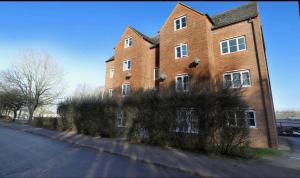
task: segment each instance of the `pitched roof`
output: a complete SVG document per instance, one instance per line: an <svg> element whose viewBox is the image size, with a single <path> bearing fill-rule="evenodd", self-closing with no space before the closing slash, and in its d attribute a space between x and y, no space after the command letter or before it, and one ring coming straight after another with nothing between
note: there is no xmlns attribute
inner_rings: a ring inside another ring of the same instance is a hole
<svg viewBox="0 0 300 178"><path fill-rule="evenodd" d="M146 35L140 32L131 26L128 27L130 28L145 39L147 41L154 45L155 44L159 41L157 37L157 36L150 38L152 37L149 37Z"/></svg>
<svg viewBox="0 0 300 178"><path fill-rule="evenodd" d="M214 23L213 29L219 28L228 25L233 24L239 22L258 16L258 11L257 4L256 2L252 2L247 4L225 12L214 16L213 15L212 20Z"/></svg>
<svg viewBox="0 0 300 178"><path fill-rule="evenodd" d="M115 56L113 56L111 57L104 62L108 62L113 61Z"/></svg>
<svg viewBox="0 0 300 178"><path fill-rule="evenodd" d="M256 2L252 2L250 3L249 3L225 12L220 14L218 14L210 18L207 14L207 16L212 22L213 26L212 29L214 29L222 27L233 24L239 22L258 16L258 11L257 4ZM158 35L156 40L158 41L149 48L154 48L158 46L159 44L159 35ZM187 7L201 14L201 13L187 6L185 7ZM180 3L180 4L185 6L184 4Z"/></svg>

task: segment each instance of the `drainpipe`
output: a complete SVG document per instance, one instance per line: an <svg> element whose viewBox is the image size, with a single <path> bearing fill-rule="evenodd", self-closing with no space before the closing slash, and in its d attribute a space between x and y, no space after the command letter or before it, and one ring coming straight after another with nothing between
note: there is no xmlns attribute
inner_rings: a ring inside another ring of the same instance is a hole
<svg viewBox="0 0 300 178"><path fill-rule="evenodd" d="M257 66L258 66L259 82L261 90L262 102L263 102L264 112L267 128L268 131L267 132L268 143L269 147L272 147L271 140L270 132L270 128L269 123L267 110L265 98L265 92L264 90L262 76L261 71L261 67L260 65L258 52L257 41L254 25L252 18L251 18L247 21L250 23L251 23L252 30L254 41L255 50Z"/></svg>

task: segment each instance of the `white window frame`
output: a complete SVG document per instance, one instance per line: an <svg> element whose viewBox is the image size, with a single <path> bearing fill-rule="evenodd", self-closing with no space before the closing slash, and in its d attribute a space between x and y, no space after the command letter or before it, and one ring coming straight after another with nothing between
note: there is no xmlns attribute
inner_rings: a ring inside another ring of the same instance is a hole
<svg viewBox="0 0 300 178"><path fill-rule="evenodd" d="M246 39L245 35L241 36L235 37L228 38L230 39L222 40L220 43L220 49L221 55L223 55L233 53L247 50L247 46ZM230 50L229 41L235 39L236 41L237 47L237 51L231 52ZM240 38L244 38L244 43L245 41L244 46L245 44L245 49L241 49L241 51L239 48L238 39L242 39ZM223 53L222 43L225 42L226 42L228 51L227 53Z"/></svg>
<svg viewBox="0 0 300 178"><path fill-rule="evenodd" d="M160 72L158 67L155 67L154 72L154 80L159 80L160 76Z"/></svg>
<svg viewBox="0 0 300 178"><path fill-rule="evenodd" d="M238 87L234 87L233 84L233 74L236 73L240 73L241 85L242 88L247 87L251 87L252 85L251 79L251 75L250 70L242 69L240 70L238 70L227 72L226 71L223 75L223 84L224 88L228 86L226 86L225 75L230 75L231 77L231 86L228 88L240 88ZM249 78L249 85L242 84L243 80L243 76L242 74L246 72L248 72Z"/></svg>
<svg viewBox="0 0 300 178"><path fill-rule="evenodd" d="M116 121L117 123L117 127L122 128L126 127L126 118L123 110L120 111L115 114L117 114L116 118L117 117Z"/></svg>
<svg viewBox="0 0 300 178"><path fill-rule="evenodd" d="M115 69L114 68L110 68L110 78L113 78L114 77Z"/></svg>
<svg viewBox="0 0 300 178"><path fill-rule="evenodd" d="M246 119L247 124L249 127L250 128L255 128L257 127L256 118L256 113L254 109L245 109L244 111ZM247 114L246 113L248 112L253 112L254 116L254 126L250 126L249 123L249 118L247 118ZM237 115L237 111L231 111L234 112L234 118L233 118L235 122L234 126L237 126L238 121L237 118L238 120Z"/></svg>
<svg viewBox="0 0 300 178"><path fill-rule="evenodd" d="M178 17L174 19L174 31L176 31L187 27L187 18L184 14L183 16ZM182 19L185 18L186 25L183 27L182 26ZM176 27L176 21L179 20L179 26L180 26L178 30Z"/></svg>
<svg viewBox="0 0 300 178"><path fill-rule="evenodd" d="M189 52L188 48L188 44L186 43L181 43L177 45L176 45L174 49L175 49L175 59L180 59L186 57L188 57L188 50ZM183 50L182 51L184 44L186 47L186 55L184 55L182 54ZM180 49L180 57L177 56L177 50L178 46Z"/></svg>
<svg viewBox="0 0 300 178"><path fill-rule="evenodd" d="M123 63L123 71L126 71L131 70L132 67L132 63L130 59L126 59L128 60L124 60ZM130 67L128 66L128 62L130 62Z"/></svg>
<svg viewBox="0 0 300 178"><path fill-rule="evenodd" d="M124 47L126 48L131 47L133 42L132 37L127 37L129 38L125 38L124 43ZM130 42L131 42L131 43L130 44Z"/></svg>
<svg viewBox="0 0 300 178"><path fill-rule="evenodd" d="M190 89L190 76L187 74L179 74L175 76L175 88L177 92L188 92ZM182 85L181 83L182 90L178 90L177 85L178 85L177 82L177 78L182 78ZM183 80L184 82L184 77L188 77L188 80L187 89L184 90L183 87L184 85Z"/></svg>
<svg viewBox="0 0 300 178"><path fill-rule="evenodd" d="M121 95L124 96L129 96L131 91L131 88L130 83L123 83L122 86L121 91ZM130 91L126 90L124 95L123 91L125 87L126 85L127 87L126 86L127 90L129 85L129 90Z"/></svg>
<svg viewBox="0 0 300 178"><path fill-rule="evenodd" d="M197 111L192 106L191 108L187 108L181 107L183 108L177 108L176 113L176 120L177 124L181 123L182 122L186 122L187 124L187 128L184 128L184 130L180 130L183 128L181 128L177 125L176 124L175 132L190 133L197 134L199 133L198 122L199 122L197 116L193 115L193 112ZM180 118L180 116L182 116L181 112L183 112L186 114L182 117L184 118ZM197 124L195 125L191 125L195 123ZM192 117L195 116L196 118ZM193 120L194 119L196 120Z"/></svg>
<svg viewBox="0 0 300 178"><path fill-rule="evenodd" d="M108 91L108 96L111 97L113 96L113 89L111 87Z"/></svg>
<svg viewBox="0 0 300 178"><path fill-rule="evenodd" d="M254 116L254 126L251 126L249 125L250 128L256 128L257 126L256 117L256 113L254 109L247 109L246 111L245 109L245 114L248 112L253 112ZM247 122L248 120L250 118L247 118Z"/></svg>

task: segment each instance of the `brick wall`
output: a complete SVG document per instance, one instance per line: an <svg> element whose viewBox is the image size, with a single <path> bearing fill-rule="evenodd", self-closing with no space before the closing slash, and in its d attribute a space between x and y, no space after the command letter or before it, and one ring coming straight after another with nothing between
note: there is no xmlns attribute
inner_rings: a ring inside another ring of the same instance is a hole
<svg viewBox="0 0 300 178"><path fill-rule="evenodd" d="M251 146L258 147L277 147L277 134L275 122L275 116L267 65L261 32L260 17L252 18L256 41L255 47L252 25L248 20L244 21L212 30L212 24L209 18L205 15L195 11L181 4L178 3L160 30L160 42L159 47L150 49L151 44L144 39L130 28L126 29L115 49L115 60L107 63L107 70L113 65L116 71L114 80L108 79L109 73L106 73L106 88L113 87L116 91L125 82L129 82L133 90L152 88L157 84L162 88L170 87L170 85L174 84L176 75L181 74L188 74L191 78L191 83L201 80L204 81L223 83L223 73L235 70L246 69L250 71L251 87L243 88L244 98L250 107L255 110L256 116L256 128L251 128L250 132ZM220 41L237 36L245 36L246 42L246 50L222 55L220 47ZM188 44L188 56L180 59L175 59L175 48L179 43L184 43ZM132 60L132 77L128 80L125 79L126 72L122 72L122 64L123 60L129 58ZM181 16L186 16L187 27L179 30L174 31L174 19ZM165 80L158 83L154 81L154 68L159 65L161 73L167 76ZM133 46L129 48L124 48L124 39L129 36L133 36ZM196 66L192 65L193 61L200 58L200 64Z"/></svg>

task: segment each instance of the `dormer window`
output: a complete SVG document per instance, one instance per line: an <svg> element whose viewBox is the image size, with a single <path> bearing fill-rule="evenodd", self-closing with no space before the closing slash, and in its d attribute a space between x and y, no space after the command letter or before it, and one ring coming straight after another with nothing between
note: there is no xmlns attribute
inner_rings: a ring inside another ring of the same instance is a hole
<svg viewBox="0 0 300 178"><path fill-rule="evenodd" d="M186 25L186 16L182 16L177 18L174 20L174 29L175 31L186 27L187 23Z"/></svg>
<svg viewBox="0 0 300 178"><path fill-rule="evenodd" d="M131 46L132 46L132 37L128 37L130 38L126 38L124 43L124 47L127 48Z"/></svg>

